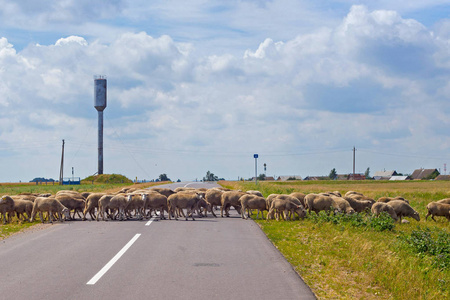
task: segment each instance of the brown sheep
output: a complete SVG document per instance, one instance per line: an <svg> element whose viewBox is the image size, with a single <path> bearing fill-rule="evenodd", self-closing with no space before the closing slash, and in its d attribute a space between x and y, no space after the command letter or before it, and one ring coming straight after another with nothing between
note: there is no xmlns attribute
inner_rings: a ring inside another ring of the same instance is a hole
<svg viewBox="0 0 450 300"><path fill-rule="evenodd" d="M289 195L294 197L298 199L305 208L305 201L304 199L306 195L304 193L298 192L294 192L290 194Z"/></svg>
<svg viewBox="0 0 450 300"><path fill-rule="evenodd" d="M92 220L97 219L96 215L95 214L95 209L97 208L98 211L98 203L100 198L106 194L104 193L91 193L87 198L85 204L85 206L83 212L83 220L86 220L86 216L88 212L89 213L91 217Z"/></svg>
<svg viewBox="0 0 450 300"><path fill-rule="evenodd" d="M131 214L130 211L136 210L137 214L137 220L141 220L145 217L144 213L145 201L145 196L142 195L144 194L137 193L127 194L127 203L125 209L125 213L127 218L131 218Z"/></svg>
<svg viewBox="0 0 450 300"><path fill-rule="evenodd" d="M347 200L341 197L331 196L332 199L335 203L335 207L339 208L338 209L346 214L354 214L355 212L355 211Z"/></svg>
<svg viewBox="0 0 450 300"><path fill-rule="evenodd" d="M125 209L127 205L128 200L125 194L117 194L112 197L109 202L107 207L111 210L112 214L111 215L114 220L117 216L120 221L122 221L126 219L125 213ZM117 212L117 213L114 212L118 211Z"/></svg>
<svg viewBox="0 0 450 300"><path fill-rule="evenodd" d="M247 219L250 214L249 215L249 210L253 209L257 209L257 219L259 218L259 214L261 211L261 218L263 218L263 210L267 210L266 205L266 201L264 197L258 196L255 194L247 194L240 197L239 201L241 205L241 216L243 219ZM247 215L245 215L245 210L248 210Z"/></svg>
<svg viewBox="0 0 450 300"><path fill-rule="evenodd" d="M168 197L173 194L174 194L176 193L172 190L168 188L157 188L155 187L150 189L151 191L155 191L160 193L167 197Z"/></svg>
<svg viewBox="0 0 450 300"><path fill-rule="evenodd" d="M439 203L450 204L450 198L447 198L437 201Z"/></svg>
<svg viewBox="0 0 450 300"><path fill-rule="evenodd" d="M223 212L225 211L226 218L227 217L229 217L229 210L232 205L240 215L241 212L240 209L241 209L239 200L241 196L245 195L246 193L245 192L235 191L227 191L222 194L221 201L221 217L223 217Z"/></svg>
<svg viewBox="0 0 450 300"><path fill-rule="evenodd" d="M305 204L308 211L310 214L312 210L313 211L318 215L321 210L328 211L341 212L341 211L338 206L332 198L328 196L317 194L309 194L305 196Z"/></svg>
<svg viewBox="0 0 450 300"><path fill-rule="evenodd" d="M249 190L245 193L255 195L261 197L263 197L262 193L260 191L254 190Z"/></svg>
<svg viewBox="0 0 450 300"><path fill-rule="evenodd" d="M351 206L355 211L355 212L359 213L366 212L370 211L373 204L371 201L367 200L357 200L351 197L344 197L344 198Z"/></svg>
<svg viewBox="0 0 450 300"><path fill-rule="evenodd" d="M34 202L30 222L33 222L35 216L38 212L42 223L44 222L43 211L48 213L49 222L53 224L53 214L55 213L60 221L63 221L62 214L66 219L70 219L70 211L55 198L51 197L37 197Z"/></svg>
<svg viewBox="0 0 450 300"><path fill-rule="evenodd" d="M81 213L85 207L85 200L80 199L76 194L59 193L61 194L57 194L55 198L71 211L73 210L73 217L69 217L69 219L75 219L76 212L81 219L80 211Z"/></svg>
<svg viewBox="0 0 450 300"><path fill-rule="evenodd" d="M428 203L427 207L428 212L426 216L426 220L431 214L431 218L436 222L436 221L433 216L445 216L450 223L450 204L435 202Z"/></svg>
<svg viewBox="0 0 450 300"><path fill-rule="evenodd" d="M168 197L169 218L170 220L172 214L175 215L175 219L178 220L176 213L176 209L180 209L187 222L189 215L194 220L193 214L195 207L196 203L202 198L198 193L191 193L181 192L179 193L173 194ZM184 215L183 209L187 209L186 215Z"/></svg>
<svg viewBox="0 0 450 300"><path fill-rule="evenodd" d="M221 190L216 188L212 188L214 189L210 189L206 192L205 197L206 200L209 205L211 205L211 212L214 217L217 217L214 211L213 207L217 206L221 206L221 198L224 191ZM206 211L205 214L206 216Z"/></svg>
<svg viewBox="0 0 450 300"><path fill-rule="evenodd" d="M96 219L98 222L100 220L100 216L103 220L103 221L107 221L106 217L106 213L112 220L112 216L109 214L108 209L109 203L112 197L114 197L114 195L103 195L98 201L98 210L97 214Z"/></svg>
<svg viewBox="0 0 450 300"><path fill-rule="evenodd" d="M373 204L371 208L371 212L376 216L378 216L381 212L385 212L389 214L394 221L398 221L398 217L394 209L386 203L382 202L377 202Z"/></svg>
<svg viewBox="0 0 450 300"><path fill-rule="evenodd" d="M11 220L11 218L14 214L14 201L10 196L6 195L4 196L2 196L0 200L0 213L3 217L3 224L9 223Z"/></svg>
<svg viewBox="0 0 450 300"><path fill-rule="evenodd" d="M351 197L353 195L365 196L363 194L355 191L349 191L343 196L347 197Z"/></svg>
<svg viewBox="0 0 450 300"><path fill-rule="evenodd" d="M409 217L413 218L418 221L420 221L420 217L419 213L412 208L409 204L402 200L393 200L386 203L386 204L392 207L393 207L395 212L399 218L400 223L402 218L403 217Z"/></svg>
<svg viewBox="0 0 450 300"><path fill-rule="evenodd" d="M148 216L152 217L151 216L151 211L159 209L159 215L160 219L165 219L164 214L164 210L169 211L168 206L167 197L157 192L149 192L144 194L144 211L149 208Z"/></svg>
<svg viewBox="0 0 450 300"><path fill-rule="evenodd" d="M298 214L300 218L304 218L306 214L306 211L305 211L303 206L298 204L294 203L293 198L296 200L299 200L291 196L283 198L277 197L272 201L271 206L267 215L267 221L269 218L273 218L274 213L276 213L276 218L278 222L279 218L279 215L283 213L284 212L286 219L290 220L290 216L295 214L296 213Z"/></svg>
<svg viewBox="0 0 450 300"><path fill-rule="evenodd" d="M14 210L18 218L18 219L22 220L22 216L24 220L28 220L30 219L33 207L33 202L27 200L17 199L13 199L14 201ZM24 215L24 214L26 214L26 219Z"/></svg>
<svg viewBox="0 0 450 300"><path fill-rule="evenodd" d="M387 203L394 200L400 200L405 202L409 204L409 201L402 197L398 196L394 197L395 198L391 197L381 197L376 201L379 202Z"/></svg>

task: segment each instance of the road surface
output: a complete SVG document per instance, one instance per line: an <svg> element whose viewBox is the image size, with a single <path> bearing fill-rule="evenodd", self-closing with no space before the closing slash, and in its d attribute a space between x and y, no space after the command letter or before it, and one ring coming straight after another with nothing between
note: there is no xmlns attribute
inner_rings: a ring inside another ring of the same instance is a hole
<svg viewBox="0 0 450 300"><path fill-rule="evenodd" d="M314 295L279 252L268 240L257 225L252 220L244 220L233 210L230 218L198 218L194 221L175 220L113 221L74 221L45 226L43 230L33 230L12 236L0 242L0 269L2 274L0 282L0 299L9 299L179 299L315 299ZM201 187L200 183L179 183L169 187L186 186Z"/></svg>

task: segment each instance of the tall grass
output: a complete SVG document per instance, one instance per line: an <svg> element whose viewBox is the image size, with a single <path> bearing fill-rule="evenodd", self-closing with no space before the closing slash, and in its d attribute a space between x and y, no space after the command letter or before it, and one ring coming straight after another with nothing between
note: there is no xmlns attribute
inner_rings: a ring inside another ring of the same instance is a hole
<svg viewBox="0 0 450 300"><path fill-rule="evenodd" d="M343 194L350 190L355 190L375 199L382 196L404 196L421 215L421 222L411 219L409 224L392 223L388 218L373 218L369 215L344 216L340 215L314 214L300 221L290 221L260 220L256 221L269 238L299 273L320 299L450 299L450 266L448 262L450 247L450 223L444 218L438 218L438 222L424 220L427 203L445 198L450 197L450 182L415 181L411 182L346 182L342 181L308 182L260 182L257 186L253 183L231 182L220 182L223 186L235 189L250 190L259 189L265 197L272 193L288 193L299 191L304 193L333 191L337 190Z"/></svg>

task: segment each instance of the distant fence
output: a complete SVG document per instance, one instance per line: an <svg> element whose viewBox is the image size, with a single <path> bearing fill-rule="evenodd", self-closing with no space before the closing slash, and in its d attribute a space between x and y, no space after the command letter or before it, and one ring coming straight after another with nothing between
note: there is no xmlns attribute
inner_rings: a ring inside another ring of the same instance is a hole
<svg viewBox="0 0 450 300"><path fill-rule="evenodd" d="M62 185L80 185L81 183L81 178L79 177L73 177L71 178L63 178Z"/></svg>

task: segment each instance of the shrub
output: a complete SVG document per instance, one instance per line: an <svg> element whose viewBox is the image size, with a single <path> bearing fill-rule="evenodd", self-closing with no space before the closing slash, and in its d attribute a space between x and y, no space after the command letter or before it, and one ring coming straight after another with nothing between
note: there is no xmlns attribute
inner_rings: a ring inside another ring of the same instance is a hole
<svg viewBox="0 0 450 300"><path fill-rule="evenodd" d="M393 230L395 221L391 218L389 214L385 212L382 212L376 217L372 215L369 218L369 226L373 229L377 231L382 231L389 230L389 231Z"/></svg>
<svg viewBox="0 0 450 300"><path fill-rule="evenodd" d="M411 234L402 234L399 238L400 243L408 248L413 252L423 256L427 255L431 257L433 266L440 269L446 269L450 267L450 234L441 230L436 233L434 233L428 228L423 229L419 227L411 232Z"/></svg>

